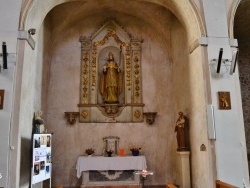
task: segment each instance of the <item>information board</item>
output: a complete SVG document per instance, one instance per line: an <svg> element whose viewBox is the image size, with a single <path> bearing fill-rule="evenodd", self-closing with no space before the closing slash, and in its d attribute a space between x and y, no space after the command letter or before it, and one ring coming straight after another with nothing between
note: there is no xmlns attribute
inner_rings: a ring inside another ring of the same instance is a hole
<svg viewBox="0 0 250 188"><path fill-rule="evenodd" d="M41 182L47 179L50 179L51 177L52 164L51 161L51 150L52 138L52 134L34 134L33 137L33 148L32 157L33 159L31 173L31 183L34 184Z"/></svg>

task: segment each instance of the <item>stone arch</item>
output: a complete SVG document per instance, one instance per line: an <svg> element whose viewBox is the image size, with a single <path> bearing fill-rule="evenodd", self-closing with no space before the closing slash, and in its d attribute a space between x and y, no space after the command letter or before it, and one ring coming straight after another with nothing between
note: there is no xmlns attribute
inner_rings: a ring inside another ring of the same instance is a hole
<svg viewBox="0 0 250 188"><path fill-rule="evenodd" d="M176 59L180 66L175 66L175 70L179 75L184 74L186 79L185 80L189 88L187 92L192 92L192 90L196 90L200 89L202 92L196 92L194 95L190 94L189 103L186 103L185 102L186 98L182 95L176 97L182 97L181 103L185 103L177 107L186 110L188 105L193 104L198 110L190 110L188 114L193 124L196 119L196 124L200 125L204 125L206 122L205 116L203 112L204 107L203 88L202 89L203 84L196 78L201 78L202 70L202 61L201 54L200 50L196 50L191 53L187 50L194 42L198 38L205 35L205 31L203 23L195 4L192 0L185 0L185 2L178 0L145 0L141 2L144 2L154 4L171 11L175 17L173 18L179 22L175 27L179 30L181 30L180 35L182 34L186 35L187 41L184 42L178 39L177 34L175 39L179 40L177 45L178 49L178 52L176 52ZM56 6L72 2L80 2L84 3L91 2L91 0L87 1L73 0L51 0L37 1L27 0L24 4L20 21L19 30L26 30L33 28L39 30L47 14ZM196 181L193 181L194 187L199 187L203 186L199 184L198 180L204 183L208 181L206 176L199 177L198 172L207 170L202 163L203 163L204 157L199 155L197 150L194 161L198 160L197 165L198 170L194 171L193 178ZM205 135L204 137L198 136L198 140L205 139L206 137L204 128L198 127L203 132L202 136ZM176 86L183 81L177 77L175 78ZM178 56L178 53L183 53L185 50L185 59L180 58L184 56ZM178 93L181 92L181 87L185 85L183 84L174 92ZM26 54L32 53L31 49L24 49ZM194 101L197 101L197 97L202 99L200 103ZM196 140L191 143L196 145ZM182 43L185 43L185 46L181 46ZM38 36L34 35L35 40ZM182 51L181 47L186 48ZM202 86L197 87L197 85L202 85ZM24 67L26 63L28 62L24 62ZM194 133L195 135L194 129L192 127ZM185 64L185 67L182 65ZM196 118L199 116L200 118ZM199 140L197 143L199 144ZM207 157L205 160L207 161Z"/></svg>
<svg viewBox="0 0 250 188"><path fill-rule="evenodd" d="M232 5L229 17L229 38L234 38L234 21L236 12L239 5L242 0L236 0Z"/></svg>
<svg viewBox="0 0 250 188"><path fill-rule="evenodd" d="M186 0L185 4L181 1L176 0L166 1L156 0L158 1L149 0L145 0L142 2L148 2L159 5L168 9L178 18L185 28L188 34L189 42L191 43L199 37L205 35L205 28L199 12L193 0ZM26 0L23 4L19 26L19 30L27 30L30 28L34 28L38 29L42 23L46 16L54 7L64 3L81 1L77 0L65 0L43 1L38 1ZM189 5L186 8L186 3ZM44 9L40 9L41 6ZM36 13L39 11L39 14Z"/></svg>

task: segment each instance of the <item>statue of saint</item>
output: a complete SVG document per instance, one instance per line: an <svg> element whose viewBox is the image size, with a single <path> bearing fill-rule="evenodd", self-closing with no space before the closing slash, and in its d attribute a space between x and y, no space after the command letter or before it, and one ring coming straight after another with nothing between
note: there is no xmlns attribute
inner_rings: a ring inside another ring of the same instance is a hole
<svg viewBox="0 0 250 188"><path fill-rule="evenodd" d="M38 111L36 112L35 112L34 127L35 125L34 129L34 133L40 133L40 134L45 132L44 121L42 118L43 113L42 111Z"/></svg>
<svg viewBox="0 0 250 188"><path fill-rule="evenodd" d="M103 67L103 73L101 79L100 90L103 100L104 103L109 104L114 104L119 103L119 96L122 90L122 76L120 67L117 64L114 60L114 56L112 52L109 52L109 57L108 61Z"/></svg>
<svg viewBox="0 0 250 188"><path fill-rule="evenodd" d="M189 143L188 122L188 118L182 113L184 112L178 112L179 116L176 122L175 131L177 133L176 138L177 136L177 142L178 146L177 151L189 151Z"/></svg>

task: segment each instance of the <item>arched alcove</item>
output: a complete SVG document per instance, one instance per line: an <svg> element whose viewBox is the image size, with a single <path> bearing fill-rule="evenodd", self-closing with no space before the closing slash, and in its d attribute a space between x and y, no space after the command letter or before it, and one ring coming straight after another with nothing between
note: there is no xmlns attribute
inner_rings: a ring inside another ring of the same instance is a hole
<svg viewBox="0 0 250 188"><path fill-rule="evenodd" d="M28 11L24 10L20 24L20 28L27 30L31 28L37 28L37 33L34 37L36 42L36 48L33 52L26 43L24 55L24 70L31 70L22 74L23 83L21 97L22 97L20 125L23 129L22 138L26 132L30 132L32 128L24 125L32 115L32 110L40 108L45 111L45 120L48 131L56 133L53 140L54 149L53 154L53 181L54 185L62 184L66 186L79 186L80 181L76 178L75 165L78 156L84 154L84 150L89 147L95 148L97 154L102 154L102 137L109 136L120 136L120 146L127 148L133 143L141 145L148 162L148 169L155 171L156 175L150 178L147 183L153 185L162 185L168 182L178 181L178 176L176 164L176 141L174 131L174 126L178 111L183 111L190 119L191 148L192 156L192 171L193 185L199 187L205 185L209 186L209 179L206 171L211 171L209 157L210 153L200 154L200 142L208 146L206 127L205 103L206 104L201 51L199 47L190 54L189 48L194 41L204 33L203 27L191 1L181 2L177 0L167 1L120 1L114 4L113 1L81 1L51 0L49 1L37 1L29 5ZM140 36L144 41L142 47L142 83L144 111L155 111L159 114L153 127L149 127L146 123L127 124L117 123L93 123L85 124L77 123L72 127L68 126L63 116L65 111L78 111L77 105L79 101L80 71L80 46L79 39L81 35L90 36L105 20L115 17L116 21L129 32L136 36ZM29 112L23 111L27 106L31 107Z"/></svg>
<svg viewBox="0 0 250 188"><path fill-rule="evenodd" d="M238 2L238 4L237 8L235 12L233 32L234 36L238 41L239 54L238 58L239 80L240 78L241 89L242 103L244 122L245 129L246 145L248 154L249 156L250 151L250 110L249 112L250 104L249 102L250 98L250 80L249 76L250 66L250 58L249 54L250 46L250 38L249 34L250 30L250 22L248 18L249 18L250 14L249 10L250 6L250 1L246 0L242 0Z"/></svg>

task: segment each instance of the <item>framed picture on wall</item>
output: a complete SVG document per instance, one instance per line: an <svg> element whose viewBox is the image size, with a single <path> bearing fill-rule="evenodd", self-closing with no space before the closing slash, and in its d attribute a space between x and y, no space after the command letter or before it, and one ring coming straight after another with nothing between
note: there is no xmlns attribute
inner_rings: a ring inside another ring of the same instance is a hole
<svg viewBox="0 0 250 188"><path fill-rule="evenodd" d="M3 109L4 95L4 90L0 90L0 109Z"/></svg>
<svg viewBox="0 0 250 188"><path fill-rule="evenodd" d="M219 92L218 93L219 109L222 110L230 110L231 108L231 103L230 92L222 91L221 91Z"/></svg>

